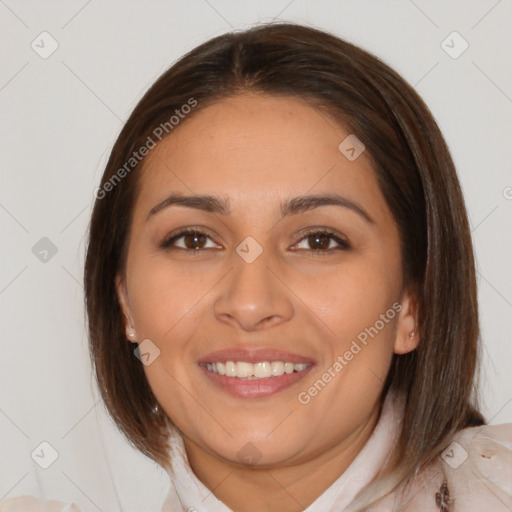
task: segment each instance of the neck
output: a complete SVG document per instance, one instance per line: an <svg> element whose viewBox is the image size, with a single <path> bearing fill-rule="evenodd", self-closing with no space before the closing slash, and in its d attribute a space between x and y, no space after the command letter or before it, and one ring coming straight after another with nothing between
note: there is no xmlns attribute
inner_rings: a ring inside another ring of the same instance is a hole
<svg viewBox="0 0 512 512"><path fill-rule="evenodd" d="M204 450L188 438L183 437L189 464L197 477L220 500L235 512L248 512L256 510L260 512L272 512L276 510L283 512L301 512L312 503L343 474L364 446L370 437L379 418L379 403L371 414L355 431L328 450L299 464L273 467L269 468L247 467L217 458Z"/></svg>

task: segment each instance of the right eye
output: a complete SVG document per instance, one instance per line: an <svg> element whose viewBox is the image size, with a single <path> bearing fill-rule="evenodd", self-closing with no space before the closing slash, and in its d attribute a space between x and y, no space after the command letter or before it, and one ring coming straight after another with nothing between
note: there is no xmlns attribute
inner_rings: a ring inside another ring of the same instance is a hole
<svg viewBox="0 0 512 512"><path fill-rule="evenodd" d="M161 245L162 248L169 249L177 249L196 252L211 248L220 248L212 241L214 247L204 247L208 239L212 240L207 234L197 229L186 229L174 234L173 234L165 240ZM176 242L183 238L183 242L179 246Z"/></svg>

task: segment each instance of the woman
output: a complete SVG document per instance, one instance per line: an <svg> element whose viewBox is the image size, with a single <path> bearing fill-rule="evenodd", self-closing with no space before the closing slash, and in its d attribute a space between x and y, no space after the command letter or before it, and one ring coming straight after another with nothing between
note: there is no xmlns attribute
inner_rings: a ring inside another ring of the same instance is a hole
<svg viewBox="0 0 512 512"><path fill-rule="evenodd" d="M479 334L475 268L465 205L449 150L427 106L404 80L374 56L323 31L292 24L271 24L217 37L197 47L164 73L139 102L116 142L97 192L84 271L91 354L103 399L113 419L130 442L168 471L172 484L163 510L233 511L499 511L512 509L512 425L488 426L477 408L474 389Z"/></svg>

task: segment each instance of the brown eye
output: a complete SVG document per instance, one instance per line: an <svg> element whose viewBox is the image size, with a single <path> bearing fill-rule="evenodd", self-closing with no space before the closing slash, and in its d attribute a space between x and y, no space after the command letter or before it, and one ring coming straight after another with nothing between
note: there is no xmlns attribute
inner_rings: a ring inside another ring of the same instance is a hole
<svg viewBox="0 0 512 512"><path fill-rule="evenodd" d="M197 251L209 248L218 248L218 246L212 242L212 246L206 247L207 242L212 239L205 233L197 230L183 230L164 241L161 245L162 248L173 248L187 250ZM182 242L176 243L182 239Z"/></svg>
<svg viewBox="0 0 512 512"><path fill-rule="evenodd" d="M313 249L322 249L324 250L329 248L332 237L325 234L316 234L308 236L308 242Z"/></svg>
<svg viewBox="0 0 512 512"><path fill-rule="evenodd" d="M326 253L338 250L345 250L350 248L350 244L335 234L329 231L312 231L302 238L298 245L306 243L309 247L298 247L302 249L317 253L326 252Z"/></svg>
<svg viewBox="0 0 512 512"><path fill-rule="evenodd" d="M187 234L183 236L184 244L187 249L199 249L203 248L206 242L207 237L203 234L195 233L193 234Z"/></svg>

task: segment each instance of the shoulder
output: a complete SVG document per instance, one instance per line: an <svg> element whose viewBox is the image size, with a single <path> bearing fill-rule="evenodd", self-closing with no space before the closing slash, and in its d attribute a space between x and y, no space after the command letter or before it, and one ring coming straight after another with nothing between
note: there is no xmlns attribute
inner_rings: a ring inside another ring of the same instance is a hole
<svg viewBox="0 0 512 512"><path fill-rule="evenodd" d="M486 509L495 512L510 512L512 508L512 423L497 425L487 425L463 429L449 439L439 457L427 467L422 470L405 486L387 496L370 511L381 512L392 510L399 510L403 512L481 512Z"/></svg>
<svg viewBox="0 0 512 512"><path fill-rule="evenodd" d="M512 423L497 425L487 425L465 429L456 434L441 455L444 464L448 482L452 486L459 505L464 510L472 511L480 506L486 505L487 510L492 505L492 510L512 510Z"/></svg>
<svg viewBox="0 0 512 512"><path fill-rule="evenodd" d="M51 500L41 499L26 495L8 499L0 502L0 512L81 512L81 509L73 502L67 503Z"/></svg>

